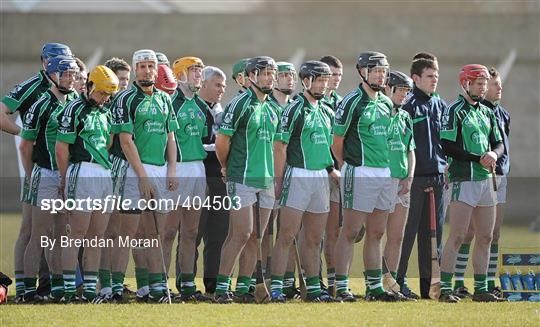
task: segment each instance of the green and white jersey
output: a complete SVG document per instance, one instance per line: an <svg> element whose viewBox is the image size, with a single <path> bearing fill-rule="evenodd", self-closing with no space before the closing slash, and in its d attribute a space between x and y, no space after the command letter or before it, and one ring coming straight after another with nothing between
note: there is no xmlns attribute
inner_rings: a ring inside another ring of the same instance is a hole
<svg viewBox="0 0 540 327"><path fill-rule="evenodd" d="M176 131L178 128L177 120L173 110L170 97L164 92L159 90L154 87L151 95L146 94L134 81L130 88L123 91L116 96L114 102L111 106L112 126L112 133L117 134L124 132L132 134L141 162L147 164L162 166L166 164L166 159L167 133Z"/></svg>
<svg viewBox="0 0 540 327"><path fill-rule="evenodd" d="M111 169L111 164L109 160L107 147L109 142L111 128L107 112L107 109L94 106L87 100L86 96L82 95L80 97L70 102L66 105L64 110L60 115L58 120L59 124L57 136L57 140L62 142L69 143L70 163L87 162L97 163L106 169Z"/></svg>
<svg viewBox="0 0 540 327"><path fill-rule="evenodd" d="M360 86L346 95L339 105L335 115L334 134L344 137L344 146L343 153L344 161L353 166L363 166L384 168L389 167L389 159L387 137L388 127L390 124L390 118L393 105L389 98L379 92L375 100L371 99Z"/></svg>
<svg viewBox="0 0 540 327"><path fill-rule="evenodd" d="M60 102L53 92L49 89L28 110L23 118L23 128L21 134L21 138L30 141L35 141L33 148L32 159L38 166L52 170L57 170L55 151L55 147L59 123L58 118L63 111L66 104L78 97L74 91L67 95L64 103Z"/></svg>
<svg viewBox="0 0 540 327"><path fill-rule="evenodd" d="M284 111L287 107L293 101L291 97L289 97L289 98L286 105L282 106L274 96L273 93L270 93L268 97L268 102L274 106L278 115L278 116L280 119Z"/></svg>
<svg viewBox="0 0 540 327"><path fill-rule="evenodd" d="M178 122L178 128L175 133L177 149L177 162L187 162L204 160L207 156L207 152L204 150L202 138L208 136L208 131L206 123L206 114L209 109L205 102L199 96L195 94L192 99L188 99L183 93L179 87L172 96L172 106Z"/></svg>
<svg viewBox="0 0 540 327"><path fill-rule="evenodd" d="M30 107L50 88L51 84L46 76L45 71L41 70L39 73L19 84L8 94L3 97L1 101L7 106L11 113L18 111L22 119Z"/></svg>
<svg viewBox="0 0 540 327"><path fill-rule="evenodd" d="M457 100L448 107L443 116L442 121L441 139L445 139L456 143L466 151L472 154L480 156L491 149L491 143L502 142L502 138L498 129L495 116L492 110L480 103L474 106L469 103L464 97L460 95ZM451 182L458 181L478 181L488 179L491 175L489 170L483 167L480 163L471 161L458 161L454 157L449 166L449 176Z"/></svg>
<svg viewBox="0 0 540 327"><path fill-rule="evenodd" d="M302 168L312 170L320 170L333 165L333 163L330 147L333 137L332 133L333 111L319 100L316 106L311 105L304 95L299 95L285 110L280 123L276 139L288 144L287 149L287 164L293 167Z"/></svg>
<svg viewBox="0 0 540 327"><path fill-rule="evenodd" d="M408 112L397 108L397 111L392 115L388 131L388 138L389 154L391 177L402 179L408 177L408 169L409 165L408 160L408 153L416 148L413 135L413 125L412 120Z"/></svg>
<svg viewBox="0 0 540 327"><path fill-rule="evenodd" d="M126 160L125 156L121 147L119 134L113 134L113 139L112 144L109 148L109 153L114 156L121 158L121 159ZM122 92L118 92L113 98L112 97L107 105L106 103L107 109L108 107L109 116L111 116L111 126L112 124L112 108L119 94L123 93Z"/></svg>
<svg viewBox="0 0 540 327"><path fill-rule="evenodd" d="M331 92L330 96L326 96L326 94L322 100L322 101L335 112L337 110L338 104L342 101L343 97L341 97L335 90Z"/></svg>
<svg viewBox="0 0 540 327"><path fill-rule="evenodd" d="M231 137L230 150L227 165L227 180L259 188L267 188L272 184L274 174L273 143L278 124L278 116L273 106L267 101L263 102L259 101L255 93L251 89L235 97L226 107L222 124L220 128L220 133Z"/></svg>

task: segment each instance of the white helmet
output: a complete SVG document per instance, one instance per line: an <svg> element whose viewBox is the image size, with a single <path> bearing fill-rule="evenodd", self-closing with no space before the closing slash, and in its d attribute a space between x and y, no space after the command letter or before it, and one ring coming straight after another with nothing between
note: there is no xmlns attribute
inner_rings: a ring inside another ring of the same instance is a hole
<svg viewBox="0 0 540 327"><path fill-rule="evenodd" d="M142 49L134 52L132 60L132 65L133 69L137 69L136 68L137 63L141 62L152 61L156 64L156 70L157 68L157 64L158 62L156 54L153 50L146 49Z"/></svg>

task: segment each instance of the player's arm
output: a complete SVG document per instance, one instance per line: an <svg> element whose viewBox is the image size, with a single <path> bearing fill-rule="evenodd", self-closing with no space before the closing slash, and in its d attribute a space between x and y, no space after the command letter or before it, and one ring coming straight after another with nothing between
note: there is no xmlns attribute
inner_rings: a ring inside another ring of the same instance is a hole
<svg viewBox="0 0 540 327"><path fill-rule="evenodd" d="M20 144L19 147L19 151L21 155L21 159L23 167L25 171L26 176L28 179L31 175L33 165L32 156L33 150L33 146L34 142L29 140L23 139L22 139Z"/></svg>
<svg viewBox="0 0 540 327"><path fill-rule="evenodd" d="M414 177L414 173L416 162L415 154L414 150L410 150L407 155L408 159L408 168L407 177L402 180L400 180L399 184L403 186L401 188L398 193L399 195L406 194L410 191L411 185Z"/></svg>
<svg viewBox="0 0 540 327"><path fill-rule="evenodd" d="M127 132L121 132L119 135L121 148L126 158L129 163L133 168L136 174L140 178L144 178L148 177L141 160L131 134Z"/></svg>
<svg viewBox="0 0 540 327"><path fill-rule="evenodd" d="M10 111L8 107L2 102L0 102L0 128L1 130L14 135L19 135L21 129L11 118Z"/></svg>
<svg viewBox="0 0 540 327"><path fill-rule="evenodd" d="M225 177L229 153L230 151L230 136L225 134L219 133L216 137L215 145L216 155L221 166L222 167L221 172L224 177Z"/></svg>
<svg viewBox="0 0 540 327"><path fill-rule="evenodd" d="M65 186L69 157L69 144L62 141L57 140L55 147L55 153L57 165L60 177L59 191L63 196L63 191Z"/></svg>
<svg viewBox="0 0 540 327"><path fill-rule="evenodd" d="M331 149L333 154L337 161L340 170L343 165L343 151L344 137L339 135L334 134L333 139L333 144L331 145Z"/></svg>
<svg viewBox="0 0 540 327"><path fill-rule="evenodd" d="M489 139L491 150L483 154L481 158L480 162L483 166L487 168L491 168L495 166L496 162L504 153L504 145L502 141L502 137L499 130L495 115L492 112L490 115L491 126L491 130L489 135Z"/></svg>

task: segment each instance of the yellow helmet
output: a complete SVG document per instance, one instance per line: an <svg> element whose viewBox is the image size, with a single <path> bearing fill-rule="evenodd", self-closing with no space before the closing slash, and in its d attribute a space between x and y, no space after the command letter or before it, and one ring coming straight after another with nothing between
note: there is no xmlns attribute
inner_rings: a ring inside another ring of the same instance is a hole
<svg viewBox="0 0 540 327"><path fill-rule="evenodd" d="M112 70L107 67L103 65L99 65L92 70L89 75L88 80L89 89L89 93L96 91L101 91L105 92L109 94L115 94L118 90L119 81L118 78Z"/></svg>
<svg viewBox="0 0 540 327"><path fill-rule="evenodd" d="M195 66L197 67L204 68L204 66L203 62L200 58L196 57L189 56L187 57L183 57L178 59L174 61L173 66L173 71L175 75L175 77L178 77L178 74L182 72L183 73L187 75L187 71L189 67Z"/></svg>

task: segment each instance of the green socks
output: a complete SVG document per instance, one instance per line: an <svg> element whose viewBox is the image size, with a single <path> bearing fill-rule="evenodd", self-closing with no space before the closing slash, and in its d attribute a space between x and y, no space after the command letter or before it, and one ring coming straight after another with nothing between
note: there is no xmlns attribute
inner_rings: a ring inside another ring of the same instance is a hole
<svg viewBox="0 0 540 327"><path fill-rule="evenodd" d="M19 296L24 295L25 291L25 284L24 275L24 271L15 271L15 280L16 292L16 296Z"/></svg>
<svg viewBox="0 0 540 327"><path fill-rule="evenodd" d="M124 273L120 272L112 272L112 293L124 294L123 293L123 286L125 275Z"/></svg>
<svg viewBox="0 0 540 327"><path fill-rule="evenodd" d="M283 275L279 276L273 275L271 277L271 293L277 292L275 293L282 294L283 292L283 281L284 277Z"/></svg>
<svg viewBox="0 0 540 327"><path fill-rule="evenodd" d="M488 292L487 283L487 275L485 274L475 274L474 277L474 292L475 294L479 294Z"/></svg>
<svg viewBox="0 0 540 327"><path fill-rule="evenodd" d="M306 279L307 296L310 298L314 298L320 296L321 294L320 280L318 275L310 277L308 277Z"/></svg>
<svg viewBox="0 0 540 327"><path fill-rule="evenodd" d="M365 271L367 282L367 284L369 288L369 294L372 295L376 296L381 294L385 292L385 291L382 285L382 269L377 269L373 270L367 270Z"/></svg>
<svg viewBox="0 0 540 327"><path fill-rule="evenodd" d="M441 294L451 294L452 292L452 283L453 273L442 272L441 270Z"/></svg>
<svg viewBox="0 0 540 327"><path fill-rule="evenodd" d="M496 286L495 281L496 281L496 277L498 261L498 257L499 253L498 248L498 243L492 243L491 245L490 252L488 268L487 274L488 288L489 291L493 290Z"/></svg>
<svg viewBox="0 0 540 327"><path fill-rule="evenodd" d="M181 276L181 294L184 295L191 295L195 293L196 291L196 286L194 280L195 276L192 272L191 274L186 273L182 273Z"/></svg>
<svg viewBox="0 0 540 327"><path fill-rule="evenodd" d="M347 292L348 290L348 276L346 275L336 275L335 283L336 291L336 295L338 295L344 292Z"/></svg>
<svg viewBox="0 0 540 327"><path fill-rule="evenodd" d="M470 244L462 244L459 250L457 257L455 268L455 279L454 290L460 287L464 287L464 277L466 270L469 257Z"/></svg>
<svg viewBox="0 0 540 327"><path fill-rule="evenodd" d="M98 277L98 272L91 272L85 271L84 274L84 288L83 295L86 299L90 300L96 297L96 285Z"/></svg>
<svg viewBox="0 0 540 327"><path fill-rule="evenodd" d="M231 282L231 277L224 275L218 275L217 278L217 282L215 294L218 295L223 295L227 293L229 289L229 286Z"/></svg>
<svg viewBox="0 0 540 327"><path fill-rule="evenodd" d="M64 296L66 300L70 299L75 295L76 289L76 271L74 270L64 270L63 272L64 288Z"/></svg>
<svg viewBox="0 0 540 327"><path fill-rule="evenodd" d="M248 293L251 282L251 277L247 276L239 276L237 279L235 294L240 295L246 294Z"/></svg>
<svg viewBox="0 0 540 327"><path fill-rule="evenodd" d="M53 274L51 280L51 296L56 299L60 299L63 297L64 293L64 285L63 276L60 274Z"/></svg>

